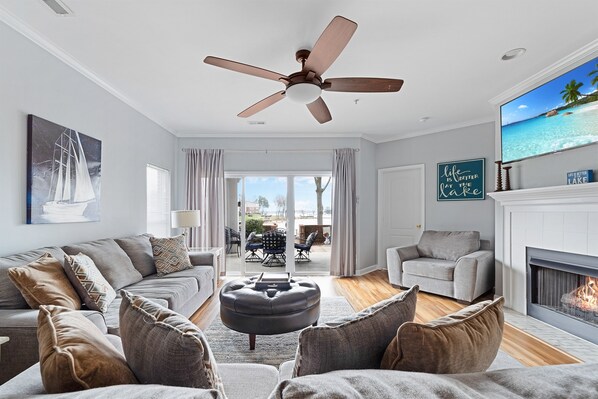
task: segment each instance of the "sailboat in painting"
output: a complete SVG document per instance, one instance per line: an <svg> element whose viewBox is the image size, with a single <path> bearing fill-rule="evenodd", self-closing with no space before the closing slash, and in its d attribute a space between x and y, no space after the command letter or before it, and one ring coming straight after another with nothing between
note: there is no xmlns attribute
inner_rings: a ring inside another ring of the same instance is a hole
<svg viewBox="0 0 598 399"><path fill-rule="evenodd" d="M48 195L48 201L42 205L43 215L59 215L82 216L88 204L96 199L96 197L91 180L85 155L78 132L74 130L65 128L54 144L50 187Z"/></svg>

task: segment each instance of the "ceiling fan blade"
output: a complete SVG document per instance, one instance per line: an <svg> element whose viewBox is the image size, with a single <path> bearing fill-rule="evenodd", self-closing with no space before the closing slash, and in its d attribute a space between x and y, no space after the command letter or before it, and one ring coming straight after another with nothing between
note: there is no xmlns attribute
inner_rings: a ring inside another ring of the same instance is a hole
<svg viewBox="0 0 598 399"><path fill-rule="evenodd" d="M323 90L338 92L398 92L401 88L404 82L403 80L399 79L375 78L363 78L350 77L346 78L335 78L327 79L323 82L322 87Z"/></svg>
<svg viewBox="0 0 598 399"><path fill-rule="evenodd" d="M245 118L253 115L276 103L281 100L285 98L285 91L280 91L254 104L237 115L241 117Z"/></svg>
<svg viewBox="0 0 598 399"><path fill-rule="evenodd" d="M209 56L204 59L204 63L215 66L234 71L250 75L272 80L279 81L287 81L290 79L288 77L279 73L271 71L261 68L229 60L211 56Z"/></svg>
<svg viewBox="0 0 598 399"><path fill-rule="evenodd" d="M316 120L321 124L328 122L332 119L330 112L326 104L320 96L318 99L311 103L307 104L307 107Z"/></svg>
<svg viewBox="0 0 598 399"><path fill-rule="evenodd" d="M318 39L306 61L303 70L306 71L314 71L319 77L328 69L337 58L346 46L357 28L357 23L340 16L336 16L327 27Z"/></svg>

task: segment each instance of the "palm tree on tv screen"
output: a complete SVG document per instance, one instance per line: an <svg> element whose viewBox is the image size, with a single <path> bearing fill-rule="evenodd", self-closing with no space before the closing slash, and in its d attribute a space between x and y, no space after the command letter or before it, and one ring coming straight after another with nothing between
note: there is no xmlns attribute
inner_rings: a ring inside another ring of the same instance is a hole
<svg viewBox="0 0 598 399"><path fill-rule="evenodd" d="M589 76L593 76L593 78L590 84L593 86L596 86L598 89L598 62L596 65L596 69L590 72L589 75Z"/></svg>
<svg viewBox="0 0 598 399"><path fill-rule="evenodd" d="M572 81L568 83L565 87L566 88L559 93L562 94L562 98L567 104L576 102L582 95L579 90L582 85L583 87L583 82L576 82L576 80L572 80Z"/></svg>

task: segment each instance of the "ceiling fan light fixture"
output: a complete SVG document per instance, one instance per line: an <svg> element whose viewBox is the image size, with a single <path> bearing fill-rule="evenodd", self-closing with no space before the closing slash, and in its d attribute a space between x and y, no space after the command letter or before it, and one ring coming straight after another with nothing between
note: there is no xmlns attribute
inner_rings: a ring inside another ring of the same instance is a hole
<svg viewBox="0 0 598 399"><path fill-rule="evenodd" d="M313 102L319 98L322 91L319 85L311 83L296 83L288 86L285 93L286 97L295 102L304 104L308 104Z"/></svg>

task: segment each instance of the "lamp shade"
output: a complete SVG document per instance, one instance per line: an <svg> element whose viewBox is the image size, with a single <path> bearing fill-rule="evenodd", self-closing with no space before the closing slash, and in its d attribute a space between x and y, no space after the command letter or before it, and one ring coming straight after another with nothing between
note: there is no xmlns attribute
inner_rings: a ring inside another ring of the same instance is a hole
<svg viewBox="0 0 598 399"><path fill-rule="evenodd" d="M187 228L196 227L200 226L200 210L180 210L176 211L171 211L171 224L172 228Z"/></svg>

